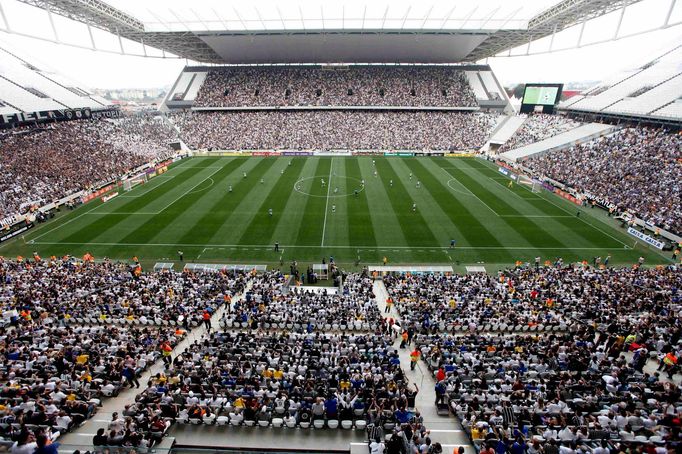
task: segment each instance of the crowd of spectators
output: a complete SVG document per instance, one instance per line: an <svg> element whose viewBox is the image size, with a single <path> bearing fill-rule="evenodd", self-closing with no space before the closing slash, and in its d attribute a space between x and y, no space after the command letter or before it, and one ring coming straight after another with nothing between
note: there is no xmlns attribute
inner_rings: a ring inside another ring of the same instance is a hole
<svg viewBox="0 0 682 454"><path fill-rule="evenodd" d="M136 377L155 362L161 354L161 345L173 348L185 334L169 327L131 326L127 327L81 326L77 327L47 326L40 317L32 318L29 311L24 311L23 322L14 329L4 331L0 337L0 420L0 444L9 446L15 444L20 445L42 436L52 440L78 426L95 413L103 398L116 395L123 386L140 386Z"/></svg>
<svg viewBox="0 0 682 454"><path fill-rule="evenodd" d="M512 445L517 444L518 452L588 452L607 440L612 450L616 442L622 450L634 442L639 446L665 447L679 442L682 410L679 381L673 379L679 371L677 360L682 352L681 333L682 274L675 267L641 268L595 268L582 264L568 265L558 262L544 267L519 266L500 273L496 279L478 276L401 276L385 278L390 297L401 315L401 328L435 374L437 402L448 402L480 450L488 452L515 452ZM566 323L557 331L538 330L530 333L525 325L537 321L523 319L529 315L543 319L563 319ZM495 325L515 325L516 334L496 333ZM464 331L455 328L464 324Z"/></svg>
<svg viewBox="0 0 682 454"><path fill-rule="evenodd" d="M506 336L478 335L474 333L463 337L439 336L414 340L422 346L422 354L438 376L452 409L478 445L509 451L513 443L528 444L547 450L553 445L575 450L580 449L590 441L615 440L626 442L656 442L662 447L668 442L679 442L680 430L679 420L680 406L680 387L657 372L653 373L642 370L648 359L648 351L632 340L623 345L616 342L594 343L595 333L591 326L585 325L571 333ZM622 353L631 347L636 352L629 359Z"/></svg>
<svg viewBox="0 0 682 454"><path fill-rule="evenodd" d="M388 276L383 279L403 323L420 333L454 332L461 330L478 331L487 325L490 330L492 325L502 331L515 326L545 330L563 326L570 322L562 313L563 308L553 305L549 307L538 291L532 293L533 287L523 282L515 285L504 277L497 278L484 273L463 275L449 275L437 274L421 276Z"/></svg>
<svg viewBox="0 0 682 454"><path fill-rule="evenodd" d="M48 260L0 261L0 303L11 306L14 310L5 312L4 317L20 319L20 311L31 311L34 317L47 324L100 323L161 325L171 324L189 328L202 322L203 309L213 311L230 301L233 295L242 291L245 284L245 276L238 274L174 272L138 273L136 264L131 265L111 261L93 262L65 258L59 259L53 258Z"/></svg>
<svg viewBox="0 0 682 454"><path fill-rule="evenodd" d="M0 133L0 219L26 212L30 207L43 205L81 190L85 190L98 183L112 180L129 170L144 163L169 156L172 152L169 143L176 137L173 129L163 124L157 117L133 116L116 119L104 119L57 122L44 125L16 128Z"/></svg>
<svg viewBox="0 0 682 454"><path fill-rule="evenodd" d="M400 318L382 320L368 274L347 274L338 293L301 291L279 272L246 275L214 273L139 273L137 265L35 257L30 260L0 262L0 304L14 326L0 334L0 444L30 445L30 434L53 439L91 417L103 397L116 394L123 386L142 386L141 394L94 437L95 445L141 447L156 445L173 424L196 424L369 429L370 449L384 450L383 432L388 430L387 453L438 453L414 401L419 390L401 367L398 333L435 375L436 406L448 405L481 452L569 454L592 452L603 444L608 449L651 448L653 454L679 445L682 412L678 359L682 351L682 275L677 267L626 268L557 262L534 266L523 263L494 275L400 275L384 277L391 307L394 303ZM170 351L190 328L210 316L224 306L223 330L209 329L182 351ZM162 355L165 366L145 384L138 384L136 377Z"/></svg>
<svg viewBox="0 0 682 454"><path fill-rule="evenodd" d="M234 304L232 312L224 314L221 324L224 328L241 327L255 329L279 328L300 331L370 331L380 327L381 315L376 304L371 279L365 276L356 274L348 275L338 292L326 292L300 291L295 287L291 289L285 285L285 277L278 272L263 274L251 280L252 285L242 300Z"/></svg>
<svg viewBox="0 0 682 454"><path fill-rule="evenodd" d="M529 115L519 129L515 132L513 136L498 149L500 153L544 140L580 126L581 123L561 115L556 115L542 114L541 113Z"/></svg>
<svg viewBox="0 0 682 454"><path fill-rule="evenodd" d="M461 328L469 332L490 331L493 326L513 326L519 331L532 327L559 327L563 331L571 329L578 323L588 323L607 328L612 335L636 335L640 341L662 348L669 339L680 335L678 312L672 308L682 301L682 273L674 268L625 268L603 267L599 269L581 264L564 264L558 261L555 265L535 268L522 266L502 272L496 277L481 274L459 275L402 275L385 277L384 282L405 326L409 326L414 332L426 334L447 333L453 334ZM493 331L506 331L500 327Z"/></svg>
<svg viewBox="0 0 682 454"><path fill-rule="evenodd" d="M158 416L174 421L210 424L257 425L268 426L272 424L293 427L323 426L338 427L340 421L351 422L356 419L372 423L400 422L395 419L395 412L414 407L415 388L409 386L402 370L398 353L390 337L371 334L338 334L271 332L244 332L226 331L209 333L193 344L183 353L176 356L167 371L151 380L146 391L139 395L135 407L137 417L151 418Z"/></svg>
<svg viewBox="0 0 682 454"><path fill-rule="evenodd" d="M353 66L333 69L316 67L274 67L233 67L209 71L195 101L195 105L201 107L255 107L324 106L373 106L428 107L432 106L447 107L477 107L476 97L463 72L455 67L439 66Z"/></svg>
<svg viewBox="0 0 682 454"><path fill-rule="evenodd" d="M523 161L535 174L551 178L564 184L585 195L588 200L595 200L606 206L613 207L619 212L628 212L651 223L676 233L682 233L682 136L659 129L632 127L621 130L610 136L601 138L564 150L549 153Z"/></svg>
<svg viewBox="0 0 682 454"><path fill-rule="evenodd" d="M420 150L469 151L478 149L486 142L495 123L496 116L488 113L466 113L435 111L317 111L251 111L187 112L173 115L173 119L178 127L184 140L194 149L291 150Z"/></svg>

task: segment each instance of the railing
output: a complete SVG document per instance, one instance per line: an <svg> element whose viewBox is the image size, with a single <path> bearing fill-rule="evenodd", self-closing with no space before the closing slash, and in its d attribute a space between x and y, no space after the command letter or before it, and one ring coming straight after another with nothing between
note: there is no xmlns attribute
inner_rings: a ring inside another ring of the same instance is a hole
<svg viewBox="0 0 682 454"><path fill-rule="evenodd" d="M270 449L265 450L261 449L227 448L196 448L174 447L166 447L156 446L152 447L114 446L95 446L87 444L60 444L58 450L59 454L69 454L78 453L83 454L87 452L94 454L196 454L207 454L230 453L251 454L261 454L265 452L283 454L299 454L303 452L306 454L329 454L329 451L302 450L295 451L295 450L288 451L284 450Z"/></svg>

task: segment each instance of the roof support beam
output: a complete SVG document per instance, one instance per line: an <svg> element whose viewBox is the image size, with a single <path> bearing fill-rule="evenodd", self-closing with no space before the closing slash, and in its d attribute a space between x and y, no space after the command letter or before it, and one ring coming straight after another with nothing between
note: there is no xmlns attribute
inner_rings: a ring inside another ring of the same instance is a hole
<svg viewBox="0 0 682 454"><path fill-rule="evenodd" d="M56 43L59 43L60 41L54 22L54 19L50 10L51 9L47 9L46 12L53 32L53 36Z"/></svg>
<svg viewBox="0 0 682 454"><path fill-rule="evenodd" d="M667 27L669 23L670 19L670 18L675 7L676 3L677 0L671 0L671 3L667 13L666 16L664 23L664 27Z"/></svg>

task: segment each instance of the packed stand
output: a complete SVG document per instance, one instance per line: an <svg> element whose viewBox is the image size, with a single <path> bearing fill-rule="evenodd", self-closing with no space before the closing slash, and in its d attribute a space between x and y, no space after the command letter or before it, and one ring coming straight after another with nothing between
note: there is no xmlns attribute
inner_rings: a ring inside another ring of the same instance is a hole
<svg viewBox="0 0 682 454"><path fill-rule="evenodd" d="M174 422L200 424L294 427L365 427L366 423L398 423L393 412L414 406L414 389L408 384L401 368L398 353L387 336L350 334L266 333L261 331L257 333L233 332L213 332L198 340L183 353L175 357L168 369L150 380L147 390L138 396L135 406L125 409L137 419L163 418L169 424ZM411 402L405 395L412 396Z"/></svg>
<svg viewBox="0 0 682 454"><path fill-rule="evenodd" d="M137 377L161 356L163 348L172 349L184 335L171 328L147 327L68 327L43 325L40 318L33 318L21 315L26 319L16 329L4 331L0 338L1 357L0 370L0 445L11 446L11 452L24 452L22 446L30 443L41 442L41 437L53 440L83 423L95 413L103 398L116 395L123 386L140 387Z"/></svg>
<svg viewBox="0 0 682 454"><path fill-rule="evenodd" d="M556 304L548 305L547 299L537 290L539 286L532 282L517 282L501 275L497 277L481 273L463 275L451 275L435 274L419 276L415 275L386 276L384 280L388 293L400 316L403 327L408 327L418 333L439 333L461 331L477 331L482 329L500 331L517 330L565 330L567 325L573 322L564 314L573 310L572 306L561 301Z"/></svg>
<svg viewBox="0 0 682 454"><path fill-rule="evenodd" d="M194 149L297 150L416 150L469 151L479 149L487 140L495 124L496 116L488 113L468 113L429 111L389 112L339 111L223 111L219 112L186 112L173 115L173 120L178 127L184 140Z"/></svg>
<svg viewBox="0 0 682 454"><path fill-rule="evenodd" d="M612 450L646 447L662 452L679 446L682 411L678 359L682 351L682 274L677 267L639 268L594 268L583 264L566 266L559 260L553 266L535 267L523 265L502 272L497 279L480 278L468 280L461 277L405 276L385 278L390 296L399 310L404 302L421 301L421 305L408 305L403 319L404 341L414 347L436 377L436 405L448 404L457 415L479 450L487 453L524 452L589 452L603 446ZM489 312L475 316L479 323L469 324L465 332L423 328L419 323L425 315L447 309L440 294L452 296L453 305L465 308L487 288L491 292L514 293L517 305L531 299L542 303L535 309L540 315L551 308L567 319L576 320L557 332L542 331L510 334L490 332L492 326L503 323L514 324L517 310L504 306L506 298L490 298L485 305L493 312L500 303L501 311L488 320ZM429 305L433 299L442 303L435 310Z"/></svg>
<svg viewBox="0 0 682 454"><path fill-rule="evenodd" d="M88 189L97 184L112 180L129 170L154 159L161 159L173 154L169 142L176 140L175 130L160 122L158 117L134 116L115 119L85 120L58 122L42 125L12 129L0 133L0 220L24 212L34 206L41 206L76 192Z"/></svg>
<svg viewBox="0 0 682 454"><path fill-rule="evenodd" d="M0 259L0 303L6 309L2 316L19 325L25 320L20 313L28 311L31 319L38 320L45 324L135 324L180 326L186 329L201 324L205 310L212 312L224 305L229 305L232 297L243 290L247 278L240 274L172 272L141 273L138 264L131 265L106 260L99 263L66 257L62 259L9 261Z"/></svg>
<svg viewBox="0 0 682 454"><path fill-rule="evenodd" d="M455 67L399 66L353 66L335 69L314 67L235 67L209 71L195 101L195 107L278 107L303 106L353 106L446 107L477 107L476 97L463 72Z"/></svg>
<svg viewBox="0 0 682 454"><path fill-rule="evenodd" d="M498 149L500 153L544 140L580 126L581 123L560 115L538 114L531 114L524 122L511 138Z"/></svg>
<svg viewBox="0 0 682 454"><path fill-rule="evenodd" d="M235 302L232 312L224 314L220 324L226 329L237 327L254 329L263 329L276 328L307 332L336 330L347 331L373 331L380 325L381 315L377 307L371 279L359 274L348 275L338 293L302 291L295 287L289 288L285 277L278 272L271 272L253 278L251 288L247 290L242 300Z"/></svg>
<svg viewBox="0 0 682 454"><path fill-rule="evenodd" d="M620 212L626 211L651 223L676 233L682 233L682 180L682 136L657 129L639 127L623 129L610 136L597 139L566 150L556 151L523 161L535 174L551 178L564 184L585 195L588 200L593 200L607 207L611 207Z"/></svg>

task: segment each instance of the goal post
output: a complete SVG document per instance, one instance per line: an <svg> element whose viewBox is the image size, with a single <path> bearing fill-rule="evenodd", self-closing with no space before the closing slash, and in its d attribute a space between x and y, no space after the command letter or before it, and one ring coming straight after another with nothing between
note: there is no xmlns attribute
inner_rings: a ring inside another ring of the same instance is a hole
<svg viewBox="0 0 682 454"><path fill-rule="evenodd" d="M524 175L518 175L517 179L517 183L525 187L534 193L540 193L542 189L541 183Z"/></svg>
<svg viewBox="0 0 682 454"><path fill-rule="evenodd" d="M136 175L135 175L123 180L123 189L126 191L130 191L136 186L140 184L144 184L148 179L146 173L141 173Z"/></svg>

